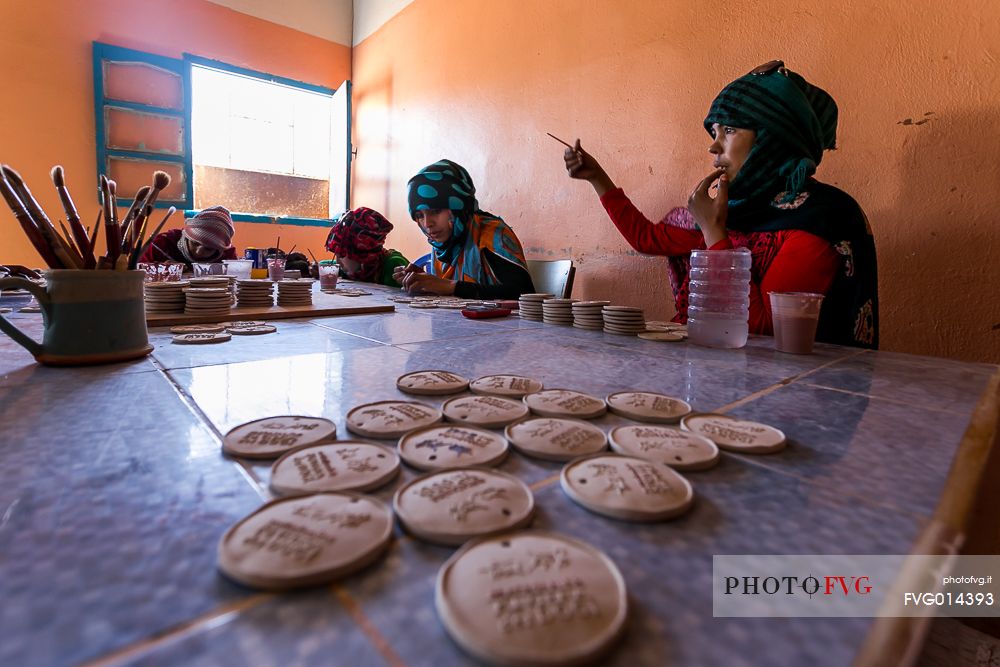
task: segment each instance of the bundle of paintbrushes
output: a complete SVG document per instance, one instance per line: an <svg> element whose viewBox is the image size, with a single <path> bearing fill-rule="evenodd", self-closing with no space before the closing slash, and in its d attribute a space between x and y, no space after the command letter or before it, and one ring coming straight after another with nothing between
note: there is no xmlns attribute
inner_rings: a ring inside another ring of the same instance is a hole
<svg viewBox="0 0 1000 667"><path fill-rule="evenodd" d="M116 183L100 175L102 206L92 231L88 232L82 222L65 183L63 167L55 166L50 173L57 190L69 225L69 231L59 219L60 234L17 172L7 165L1 165L0 192L29 240L51 269L87 269L134 270L139 258L176 210L172 206L150 235L146 236L147 224L159 193L170 184L170 176L162 171L154 172L152 186L141 187L124 218L118 221L116 201ZM97 235L103 221L107 251L99 260L95 253Z"/></svg>

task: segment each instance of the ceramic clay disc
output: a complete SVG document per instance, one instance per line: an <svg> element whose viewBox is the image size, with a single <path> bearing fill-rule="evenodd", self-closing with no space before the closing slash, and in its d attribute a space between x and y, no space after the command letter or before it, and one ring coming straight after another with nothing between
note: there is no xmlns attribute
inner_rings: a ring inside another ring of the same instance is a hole
<svg viewBox="0 0 1000 667"><path fill-rule="evenodd" d="M272 325L259 325L261 326L248 327L233 327L227 329L228 333L235 335L262 335L276 332L276 327Z"/></svg>
<svg viewBox="0 0 1000 667"><path fill-rule="evenodd" d="M261 589L276 590L327 583L366 566L381 555L391 540L393 525L391 509L377 498L346 492L340 492L279 499L266 504L230 528L221 538L218 548L218 567L225 575L242 584Z"/></svg>
<svg viewBox="0 0 1000 667"><path fill-rule="evenodd" d="M638 421L656 423L676 423L684 416L691 413L691 406L684 401L661 394L641 391L628 391L611 394L606 399L608 407L613 413Z"/></svg>
<svg viewBox="0 0 1000 667"><path fill-rule="evenodd" d="M554 417L571 417L587 419L598 417L606 413L607 408L605 400L578 392L564 389L548 389L525 396L523 400L533 413L541 416Z"/></svg>
<svg viewBox="0 0 1000 667"><path fill-rule="evenodd" d="M448 371L436 370L427 370L409 373L402 376L397 379L396 385L399 390L405 393L420 395L442 395L458 393L464 391L469 385L469 380L461 376Z"/></svg>
<svg viewBox="0 0 1000 667"><path fill-rule="evenodd" d="M171 327L170 331L174 334L199 333L219 333L225 331L225 327L217 324L199 324L195 325L187 325Z"/></svg>
<svg viewBox="0 0 1000 667"><path fill-rule="evenodd" d="M662 463L679 470L701 470L713 467L718 463L720 456L719 448L709 438L690 432L664 426L631 425L614 428L609 434L612 449L621 454Z"/></svg>
<svg viewBox="0 0 1000 667"><path fill-rule="evenodd" d="M244 321L235 321L223 322L221 325L227 329L242 328L254 328L262 326L267 326L267 323L263 321L246 320Z"/></svg>
<svg viewBox="0 0 1000 667"><path fill-rule="evenodd" d="M516 375L497 374L484 376L476 379L470 383L469 388L473 393L485 395L519 398L543 389L542 383L533 379Z"/></svg>
<svg viewBox="0 0 1000 667"><path fill-rule="evenodd" d="M274 416L245 423L230 430L223 438L223 451L231 455L257 459L274 458L290 450L309 445L328 442L336 438L336 425L328 419L317 417L295 416Z"/></svg>
<svg viewBox="0 0 1000 667"><path fill-rule="evenodd" d="M18 312L25 313L40 313L42 308L38 305L28 305L21 308Z"/></svg>
<svg viewBox="0 0 1000 667"><path fill-rule="evenodd" d="M647 330L637 334L639 338L655 341L666 342L678 342L682 341L687 337L683 334L670 331L651 331Z"/></svg>
<svg viewBox="0 0 1000 667"><path fill-rule="evenodd" d="M349 411L346 418L347 429L357 435L382 439L396 439L413 430L426 427L441 421L443 417L441 411L431 406L422 403L406 401L383 401L359 406Z"/></svg>
<svg viewBox="0 0 1000 667"><path fill-rule="evenodd" d="M282 455L271 468L270 488L273 492L283 495L302 495L320 492L349 490L356 491L366 491L380 487L395 477L399 472L400 460L396 452L378 444L347 440L308 446Z"/></svg>
<svg viewBox="0 0 1000 667"><path fill-rule="evenodd" d="M185 344L209 344L225 342L231 340L231 334L223 332L221 333L190 333L174 335L172 339L172 343Z"/></svg>
<svg viewBox="0 0 1000 667"><path fill-rule="evenodd" d="M503 427L527 415L529 411L527 406L523 402L501 397L479 395L456 397L447 401L442 406L442 411L448 420L454 422L462 424L472 424L485 428L498 428Z"/></svg>
<svg viewBox="0 0 1000 667"><path fill-rule="evenodd" d="M665 465L633 457L613 454L598 454L569 462L561 471L560 482L565 493L573 500L593 512L614 518L635 521L660 521L680 515L687 511L693 503L693 490L689 482L679 474Z"/></svg>
<svg viewBox="0 0 1000 667"><path fill-rule="evenodd" d="M607 438L602 430L589 422L574 419L542 417L526 419L507 426L505 433L506 437L517 450L526 455L548 460L567 461L577 457L596 453L604 450L607 445Z"/></svg>
<svg viewBox="0 0 1000 667"><path fill-rule="evenodd" d="M729 416L720 414L693 414L682 419L681 428L708 437L722 449L741 453L758 454L774 453L784 449L787 440L783 432L773 427L757 422L739 420Z"/></svg>
<svg viewBox="0 0 1000 667"><path fill-rule="evenodd" d="M615 565L605 554L588 544L560 534L546 531L524 530L479 539L467 544L452 556L439 570L435 589L435 605L442 623L449 634L461 647L478 658L492 664L509 665L575 665L593 662L609 649L622 633L627 616L627 599L624 579Z"/></svg>
<svg viewBox="0 0 1000 667"><path fill-rule="evenodd" d="M399 454L406 463L421 470L440 470L473 466L490 466L500 462L506 457L509 445L504 437L484 429L461 425L439 425L418 430L407 434L400 439L398 445Z"/></svg>
<svg viewBox="0 0 1000 667"><path fill-rule="evenodd" d="M425 541L457 547L472 538L525 526L533 519L534 501L532 493L526 484L512 475L482 468L463 469L433 472L417 478L400 488L394 495L393 508L401 523L408 532Z"/></svg>
<svg viewBox="0 0 1000 667"><path fill-rule="evenodd" d="M12 308L6 307L0 307L0 314L12 313Z"/></svg>

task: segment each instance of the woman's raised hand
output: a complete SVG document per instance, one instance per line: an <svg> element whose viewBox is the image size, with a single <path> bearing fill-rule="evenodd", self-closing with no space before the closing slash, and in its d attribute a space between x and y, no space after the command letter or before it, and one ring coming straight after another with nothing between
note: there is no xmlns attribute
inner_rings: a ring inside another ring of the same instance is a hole
<svg viewBox="0 0 1000 667"><path fill-rule="evenodd" d="M728 181L724 169L717 169L700 182L689 197L688 209L701 230L705 239L706 247L710 248L716 243L727 238L728 196ZM710 194L711 185L718 180L718 189L714 198Z"/></svg>
<svg viewBox="0 0 1000 667"><path fill-rule="evenodd" d="M579 139L577 139L573 148L566 148L564 152L564 158L566 170L571 178L589 181L599 196L603 196L606 192L616 187L599 163L590 154L583 150Z"/></svg>

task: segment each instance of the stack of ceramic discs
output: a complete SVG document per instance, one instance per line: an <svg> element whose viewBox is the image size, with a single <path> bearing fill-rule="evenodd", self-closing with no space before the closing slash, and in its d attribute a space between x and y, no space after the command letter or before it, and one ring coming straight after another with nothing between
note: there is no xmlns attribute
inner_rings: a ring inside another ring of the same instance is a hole
<svg viewBox="0 0 1000 667"><path fill-rule="evenodd" d="M230 312L231 304L231 296L227 287L188 287L184 289L185 299L184 314L197 315L226 315Z"/></svg>
<svg viewBox="0 0 1000 667"><path fill-rule="evenodd" d="M290 306L311 305L312 301L312 280L277 280L278 290L277 302L279 306Z"/></svg>
<svg viewBox="0 0 1000 667"><path fill-rule="evenodd" d="M591 330L602 330L604 327L604 321L601 309L605 306L610 305L610 301L579 301L572 304L573 327Z"/></svg>
<svg viewBox="0 0 1000 667"><path fill-rule="evenodd" d="M237 276L233 275L224 276L228 279L228 288L230 292L231 296L231 303L234 304L236 303L236 290Z"/></svg>
<svg viewBox="0 0 1000 667"><path fill-rule="evenodd" d="M144 288L146 312L151 314L162 313L179 313L184 311L185 297L183 289L190 284L184 280L177 282L159 282L145 283Z"/></svg>
<svg viewBox="0 0 1000 667"><path fill-rule="evenodd" d="M524 294L519 297L519 312L521 318L536 321L542 321L543 317L543 302L547 299L554 298L554 294L538 293L532 294Z"/></svg>
<svg viewBox="0 0 1000 667"><path fill-rule="evenodd" d="M189 279L190 287L197 288L222 288L228 291L230 286L229 278L226 276L202 276L198 277L193 277Z"/></svg>
<svg viewBox="0 0 1000 667"><path fill-rule="evenodd" d="M273 282L266 279L242 279L238 281L237 300L238 307L269 307L274 305L273 288Z"/></svg>
<svg viewBox="0 0 1000 667"><path fill-rule="evenodd" d="M573 325L573 313L570 307L578 300L574 299L550 298L542 302L543 322L551 324L569 325Z"/></svg>
<svg viewBox="0 0 1000 667"><path fill-rule="evenodd" d="M641 308L626 306L610 306L603 306L602 312L604 332L623 335L636 335L646 330L644 315Z"/></svg>

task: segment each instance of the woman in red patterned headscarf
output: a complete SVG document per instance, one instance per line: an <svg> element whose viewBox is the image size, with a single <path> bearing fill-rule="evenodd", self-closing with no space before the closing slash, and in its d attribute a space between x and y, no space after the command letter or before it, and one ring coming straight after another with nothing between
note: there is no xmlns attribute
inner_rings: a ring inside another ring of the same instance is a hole
<svg viewBox="0 0 1000 667"><path fill-rule="evenodd" d="M400 252L384 247L386 236L393 229L393 225L381 214L369 208L361 207L344 213L330 231L325 247L337 256L342 275L349 279L398 287L399 283L393 279L393 273L396 267L405 267L410 263Z"/></svg>

